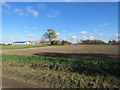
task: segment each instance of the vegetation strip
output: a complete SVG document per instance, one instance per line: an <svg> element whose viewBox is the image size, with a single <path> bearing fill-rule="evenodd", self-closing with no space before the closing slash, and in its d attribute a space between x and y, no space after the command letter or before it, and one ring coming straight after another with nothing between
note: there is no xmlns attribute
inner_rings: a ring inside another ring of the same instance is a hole
<svg viewBox="0 0 120 90"><path fill-rule="evenodd" d="M0 49L0 50L3 49L1 50L14 49L20 49L31 48L44 47L49 47L47 46L51 47L53 47L48 45L38 46L16 46L6 45L2 45ZM52 45L55 46L63 46L61 45Z"/></svg>
<svg viewBox="0 0 120 90"><path fill-rule="evenodd" d="M119 79L120 73L120 61L116 59L97 59L99 60L91 59L73 58L54 57L35 56L31 56L15 55L10 55L2 54L3 68L3 74L8 74L15 77L19 77L23 78L32 82L36 81L39 85L40 82L46 82L50 84L51 84L52 87L60 87L65 88L63 87L82 88L120 88L120 77Z"/></svg>

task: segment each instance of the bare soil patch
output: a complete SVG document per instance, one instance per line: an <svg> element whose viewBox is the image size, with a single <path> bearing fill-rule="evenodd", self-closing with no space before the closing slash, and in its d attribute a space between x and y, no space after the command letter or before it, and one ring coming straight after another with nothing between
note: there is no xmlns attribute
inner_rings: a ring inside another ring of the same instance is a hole
<svg viewBox="0 0 120 90"><path fill-rule="evenodd" d="M26 82L22 80L15 79L8 77L2 77L2 88L5 90L6 87L6 89L7 90L9 90L7 88L38 88L38 86L36 85L34 85L30 83Z"/></svg>
<svg viewBox="0 0 120 90"><path fill-rule="evenodd" d="M5 54L21 55L29 55L34 56L32 55L43 56L59 57L69 57L84 58L113 58L111 57L117 58L118 56L118 45L71 45L67 46L63 46L49 47L42 47L36 48L22 49L18 49L6 50L2 50L2 53Z"/></svg>

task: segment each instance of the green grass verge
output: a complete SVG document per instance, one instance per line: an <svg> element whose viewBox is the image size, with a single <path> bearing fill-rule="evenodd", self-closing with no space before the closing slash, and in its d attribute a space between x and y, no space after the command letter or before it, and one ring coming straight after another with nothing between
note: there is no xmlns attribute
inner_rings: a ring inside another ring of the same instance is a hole
<svg viewBox="0 0 120 90"><path fill-rule="evenodd" d="M14 55L10 55L2 54L3 69L3 73L6 74L8 74L16 77L20 77L30 81L37 81L38 83L42 82L46 82L50 84L54 87L60 87L65 88L63 87L82 88L120 88L120 77L119 79L120 73L120 61L115 59L103 59L105 60L100 59L96 60L97 59L90 59L72 58L54 57L35 56L26 56Z"/></svg>
<svg viewBox="0 0 120 90"><path fill-rule="evenodd" d="M10 49L20 49L29 48L42 47L46 47L44 46L15 46L7 45L3 45L1 49L3 50Z"/></svg>
<svg viewBox="0 0 120 90"><path fill-rule="evenodd" d="M50 45L38 46L16 46L6 45L2 45L1 47L0 45L0 50L3 49L1 50L14 49L20 49L31 48L42 47L46 47ZM53 45L49 47L58 46L64 46L62 45Z"/></svg>

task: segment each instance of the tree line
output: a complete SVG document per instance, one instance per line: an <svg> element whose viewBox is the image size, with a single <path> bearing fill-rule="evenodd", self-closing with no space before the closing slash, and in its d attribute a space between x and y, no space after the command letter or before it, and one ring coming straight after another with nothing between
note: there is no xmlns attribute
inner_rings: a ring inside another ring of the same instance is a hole
<svg viewBox="0 0 120 90"><path fill-rule="evenodd" d="M115 40L111 40L107 42L105 42L101 40L79 40L81 41L76 44L105 44L112 45L116 45L120 44L120 40L119 42Z"/></svg>
<svg viewBox="0 0 120 90"><path fill-rule="evenodd" d="M51 45L71 45L73 43L63 40L60 42L60 40L53 40L52 42L51 40Z"/></svg>
<svg viewBox="0 0 120 90"><path fill-rule="evenodd" d="M51 29L47 29L47 31L42 37L40 43L43 43L41 44L45 45L45 43L49 43L51 45L70 45L73 43L71 42L70 42L66 40L67 41L63 40L62 41L58 40L54 40L58 38L57 37L55 30ZM101 40L77 40L77 44L75 45L89 44L100 44L113 45L118 45L119 44L120 46L120 41L112 40L111 40L107 42L105 42ZM46 42L46 39L50 40ZM6 45L4 44L0 44L1 45ZM10 45L12 44L7 44Z"/></svg>
<svg viewBox="0 0 120 90"><path fill-rule="evenodd" d="M53 45L70 45L73 43L66 41L62 40L60 43L60 40L52 40L57 38L56 32L55 34L55 30L51 29L48 29L47 31L43 36L44 39L49 39L50 44ZM115 40L110 41L106 42L105 42L101 40L79 40L81 41L77 41L77 45L80 44L104 44L115 45L120 44L120 40L119 42Z"/></svg>

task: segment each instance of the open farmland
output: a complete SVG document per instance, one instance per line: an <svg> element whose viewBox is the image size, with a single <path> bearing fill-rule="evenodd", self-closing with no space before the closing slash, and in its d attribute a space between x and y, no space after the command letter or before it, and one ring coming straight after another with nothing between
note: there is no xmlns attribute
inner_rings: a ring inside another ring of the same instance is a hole
<svg viewBox="0 0 120 90"><path fill-rule="evenodd" d="M120 71L120 62L117 58L118 52L118 46L116 45L69 45L71 46L66 46L46 47L35 48L25 49L19 49L3 50L3 52L2 57L3 55L2 62L3 64L2 69L3 75L16 78L30 82L35 83L33 84L43 85L41 86L46 87L51 88L49 87L62 88L89 88L120 88L120 77L119 79Z"/></svg>
<svg viewBox="0 0 120 90"><path fill-rule="evenodd" d="M40 45L36 46L18 46L6 45L2 45L1 47L3 48L0 48L0 51L2 49L3 50L16 49L20 49L31 48L42 47L46 47L44 46L38 46Z"/></svg>
<svg viewBox="0 0 120 90"><path fill-rule="evenodd" d="M114 57L114 58L118 56L118 45L70 45L68 46L63 46L47 47L32 48L26 49L20 49L4 50L2 52L3 54L7 54L20 55L29 55L34 56L32 55L43 56L58 57L68 57L83 58L109 58Z"/></svg>

